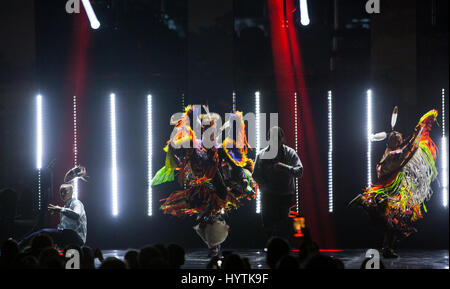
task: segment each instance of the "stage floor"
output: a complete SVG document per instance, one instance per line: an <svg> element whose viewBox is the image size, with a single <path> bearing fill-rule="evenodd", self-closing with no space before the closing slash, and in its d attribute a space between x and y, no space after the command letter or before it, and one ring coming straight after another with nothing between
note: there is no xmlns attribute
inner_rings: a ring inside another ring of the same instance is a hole
<svg viewBox="0 0 450 289"><path fill-rule="evenodd" d="M398 253L401 256L397 259L386 259L382 258L383 263L387 269L449 269L449 250L399 250ZM346 269L359 269L364 258L366 249L349 249L336 252L323 252L321 253L338 258L343 261ZM205 249L187 250L185 263L181 269L205 269L210 259L207 255L209 251ZM242 249L223 249L234 252L239 254L243 257L247 257L249 259L252 269L267 269L265 262L265 252L260 250ZM102 250L104 258L111 257L116 257L123 260L123 257L127 250ZM101 264L96 258L96 268ZM298 253L292 252L293 256Z"/></svg>

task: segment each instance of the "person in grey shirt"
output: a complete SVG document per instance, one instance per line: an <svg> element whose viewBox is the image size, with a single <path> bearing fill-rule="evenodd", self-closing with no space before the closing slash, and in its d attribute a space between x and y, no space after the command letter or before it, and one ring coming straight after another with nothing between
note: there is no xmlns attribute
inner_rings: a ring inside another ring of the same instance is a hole
<svg viewBox="0 0 450 289"><path fill-rule="evenodd" d="M73 186L70 184L63 184L60 188L60 193L61 197L64 202L64 207L57 206L50 204L48 208L50 210L60 212L60 222L57 227L58 231L70 230L74 231L82 241L82 245L86 242L87 228L87 220L85 211L84 206L80 200L73 198Z"/></svg>
<svg viewBox="0 0 450 289"><path fill-rule="evenodd" d="M84 245L86 241L87 231L87 219L83 203L79 200L73 197L73 186L71 182L77 177L68 177L69 173L78 168L76 167L66 174L65 183L60 186L60 197L64 203L63 207L55 205L49 204L48 209L52 212L60 212L60 222L56 228L44 228L27 236L19 242L20 247L26 246L35 235L42 233L46 233L51 236L55 244L57 244L60 248L64 248L66 245L73 244L80 246Z"/></svg>
<svg viewBox="0 0 450 289"><path fill-rule="evenodd" d="M303 166L295 150L285 145L284 131L279 127L274 127L270 128L269 135L278 135L278 151L275 157L270 159L263 157L267 152L272 149L271 145L259 151L256 158L252 176L257 183L261 194L262 218L264 229L267 239L275 235L287 238L290 236L291 228L289 220L289 211L291 206L294 205L295 185L295 178L300 178L303 173Z"/></svg>

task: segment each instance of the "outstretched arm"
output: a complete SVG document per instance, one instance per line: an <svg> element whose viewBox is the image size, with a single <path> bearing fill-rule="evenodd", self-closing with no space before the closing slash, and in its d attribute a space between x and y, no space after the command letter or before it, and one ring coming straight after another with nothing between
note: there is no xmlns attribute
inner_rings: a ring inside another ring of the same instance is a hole
<svg viewBox="0 0 450 289"><path fill-rule="evenodd" d="M70 218L76 220L80 218L82 211L82 205L81 205L78 200L77 202L75 202L73 209L69 208L63 208L61 209L61 213Z"/></svg>

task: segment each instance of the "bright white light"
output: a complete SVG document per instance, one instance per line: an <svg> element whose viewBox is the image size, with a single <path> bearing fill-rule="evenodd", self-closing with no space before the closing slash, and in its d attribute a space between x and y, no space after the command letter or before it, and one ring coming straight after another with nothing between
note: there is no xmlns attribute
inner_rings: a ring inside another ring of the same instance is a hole
<svg viewBox="0 0 450 289"><path fill-rule="evenodd" d="M259 152L260 148L260 92L258 91L256 92L255 93L255 105L256 125L256 154ZM261 213L261 192L262 191L258 190L256 200L256 213Z"/></svg>
<svg viewBox="0 0 450 289"><path fill-rule="evenodd" d="M446 207L448 206L448 177L449 179L448 172L448 147L445 124L446 126L445 119L445 89L442 89L442 95L441 93L442 99L442 130L441 149L441 153L442 187L442 198L443 206Z"/></svg>
<svg viewBox="0 0 450 289"><path fill-rule="evenodd" d="M42 97L39 93L36 97L36 150L37 148L36 155L36 166L38 170L38 209L41 210L42 191L41 186L41 174L43 155L43 120L42 101Z"/></svg>
<svg viewBox="0 0 450 289"><path fill-rule="evenodd" d="M73 144L74 162L74 166L77 166L78 162L78 158L77 139L77 100L76 96L73 96ZM78 200L78 179L75 179L73 185L73 197Z"/></svg>
<svg viewBox="0 0 450 289"><path fill-rule="evenodd" d="M234 91L232 94L232 110L233 112L236 111L236 94Z"/></svg>
<svg viewBox="0 0 450 289"><path fill-rule="evenodd" d="M181 108L184 113L185 109L185 96L183 92L181 95L181 102L182 106ZM183 182L183 189L186 190L187 188L187 186L185 182Z"/></svg>
<svg viewBox="0 0 450 289"><path fill-rule="evenodd" d="M449 179L448 172L448 162L447 137L443 136L441 140L441 147L442 147L441 151L442 157L441 162L442 162L441 166L442 172L442 188L443 206L446 207L448 206L448 177Z"/></svg>
<svg viewBox="0 0 450 289"><path fill-rule="evenodd" d="M42 189L41 184L41 169L38 169L38 209L40 212L41 208L41 204L42 206L41 202L42 192L41 194Z"/></svg>
<svg viewBox="0 0 450 289"><path fill-rule="evenodd" d="M148 202L148 216L152 216L152 188L151 184L152 176L152 96L149 94L147 97L147 150L148 148L147 162L148 168L147 166L148 176L147 175L148 182L147 186Z"/></svg>
<svg viewBox="0 0 450 289"><path fill-rule="evenodd" d="M300 0L300 21L303 26L307 26L310 24L310 20L308 11L308 7L307 0Z"/></svg>
<svg viewBox="0 0 450 289"><path fill-rule="evenodd" d="M371 137L373 129L372 126L372 92L369 88L369 90L367 90L367 186L370 187L372 183L372 171L371 146Z"/></svg>
<svg viewBox="0 0 450 289"><path fill-rule="evenodd" d="M445 120L445 89L442 89L442 95L441 93L442 101L442 135L444 136L446 135Z"/></svg>
<svg viewBox="0 0 450 289"><path fill-rule="evenodd" d="M118 216L118 188L117 181L118 177L117 172L117 154L116 131L116 114L115 95L113 92L110 96L110 110L111 132L111 147L112 169L112 212L113 216Z"/></svg>
<svg viewBox="0 0 450 289"><path fill-rule="evenodd" d="M298 155L298 115L297 96L298 96L296 91L294 94L294 118L295 126L294 124L295 144L295 150L297 153ZM298 178L295 178L295 182L296 202L296 212L299 213L299 192L298 187L299 189L298 182Z"/></svg>
<svg viewBox="0 0 450 289"><path fill-rule="evenodd" d="M91 25L91 28L96 29L97 29L100 27L100 23L97 18L95 13L89 1L90 0L82 0L82 2L89 20Z"/></svg>
<svg viewBox="0 0 450 289"><path fill-rule="evenodd" d="M36 98L37 114L36 112L37 121L36 119L37 128L36 126L37 132L37 141L36 145L37 151L37 161L36 165L37 169L41 169L42 167L43 151L43 136L42 105L42 97L39 93Z"/></svg>
<svg viewBox="0 0 450 289"><path fill-rule="evenodd" d="M332 91L328 91L328 184L329 206L329 213L333 212L333 127L332 104Z"/></svg>

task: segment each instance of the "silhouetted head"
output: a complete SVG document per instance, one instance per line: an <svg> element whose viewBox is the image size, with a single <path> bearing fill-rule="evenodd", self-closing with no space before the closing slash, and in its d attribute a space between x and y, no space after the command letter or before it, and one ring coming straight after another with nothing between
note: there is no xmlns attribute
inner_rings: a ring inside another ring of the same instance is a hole
<svg viewBox="0 0 450 289"><path fill-rule="evenodd" d="M83 246L81 249L83 258L81 260L81 268L84 269L94 269L95 267L95 261L93 249L87 246Z"/></svg>
<svg viewBox="0 0 450 289"><path fill-rule="evenodd" d="M180 268L185 262L185 250L180 245L176 244L169 244L167 248L169 256L169 265L173 268Z"/></svg>
<svg viewBox="0 0 450 289"><path fill-rule="evenodd" d="M63 259L59 254L59 253L56 249L51 247L47 247L42 250L39 256L39 261L40 265L42 268L53 269L64 269L64 263Z"/></svg>
<svg viewBox="0 0 450 289"><path fill-rule="evenodd" d="M48 234L44 233L39 233L32 239L31 244L31 250L32 254L37 258L42 250L43 249L49 247L53 247L53 241L52 239Z"/></svg>
<svg viewBox="0 0 450 289"><path fill-rule="evenodd" d="M157 243L159 244L155 244L152 246L159 250L161 254L163 259L166 261L168 261L169 255L167 248L162 244L161 244Z"/></svg>
<svg viewBox="0 0 450 289"><path fill-rule="evenodd" d="M138 257L138 251L134 250L128 250L125 255L124 258L125 261L129 269L137 269L139 268Z"/></svg>
<svg viewBox="0 0 450 289"><path fill-rule="evenodd" d="M285 136L284 132L282 128L277 126L272 126L274 127L271 127L268 133L267 138L267 139L269 142L272 137L273 136L277 136L277 141L278 147L281 147L284 143L285 145Z"/></svg>
<svg viewBox="0 0 450 289"><path fill-rule="evenodd" d="M99 269L126 269L126 264L121 260L117 258L113 257L109 257L105 259L100 266Z"/></svg>
<svg viewBox="0 0 450 289"><path fill-rule="evenodd" d="M387 148L390 149L395 149L399 147L403 142L403 139L402 134L396 131L391 131L393 132L390 132L387 138Z"/></svg>
<svg viewBox="0 0 450 289"><path fill-rule="evenodd" d="M303 262L309 258L314 255L319 254L319 246L314 241L310 240L306 240L300 245L299 250L299 252L298 257L300 262Z"/></svg>
<svg viewBox="0 0 450 289"><path fill-rule="evenodd" d="M138 255L138 260L140 268L145 269L150 269L161 268L167 266L167 262L165 262L163 255L160 251L160 250L156 248L153 246L145 246L145 247L141 249Z"/></svg>
<svg viewBox="0 0 450 289"><path fill-rule="evenodd" d="M18 243L13 239L9 239L4 242L3 243L1 247L0 266L4 266L7 267L11 266L19 254L19 252L20 252Z"/></svg>
<svg viewBox="0 0 450 289"><path fill-rule="evenodd" d="M279 237L272 237L268 242L267 247L266 245L267 249L266 261L268 265L271 269L275 269L276 265L283 256L288 255L290 251L290 247L288 242L284 239Z"/></svg>

